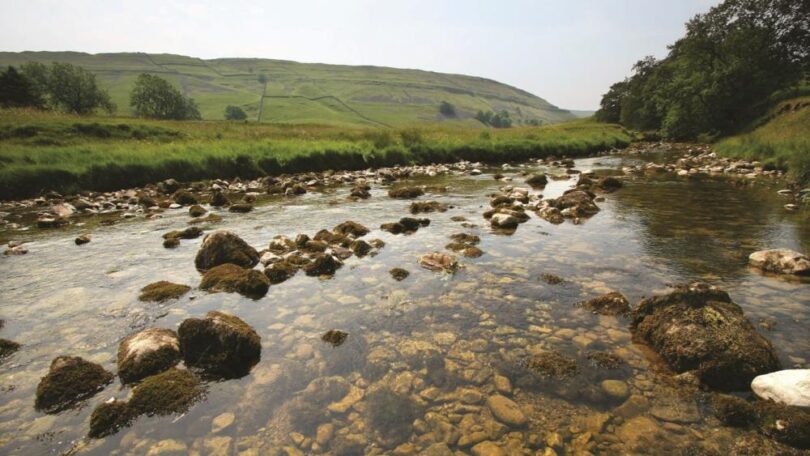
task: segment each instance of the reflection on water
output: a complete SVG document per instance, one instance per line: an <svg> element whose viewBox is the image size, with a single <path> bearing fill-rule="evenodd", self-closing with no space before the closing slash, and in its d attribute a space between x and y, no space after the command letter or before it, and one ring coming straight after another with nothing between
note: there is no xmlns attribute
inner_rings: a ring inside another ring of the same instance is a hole
<svg viewBox="0 0 810 456"><path fill-rule="evenodd" d="M0 315L7 323L0 336L22 343L24 348L0 365L0 452L7 454L59 453L75 447L88 454L142 454L174 451L207 454L267 454L287 446L289 452L344 454L369 451L416 454L438 441L464 451L483 440L528 453L551 445L560 453L646 451L653 442L662 450L690 445L725 450L739 437L738 431L722 427L695 399L683 397L630 339L625 319L590 314L572 304L617 289L632 301L666 290L666 284L701 279L722 285L755 323L764 323L785 365L810 367L810 284L760 276L746 267L748 253L768 246L810 251L810 224L805 216L784 214L774 188L737 188L724 180L637 176L600 205L602 211L582 225L551 225L534 217L510 236L494 235L481 215L488 207L488 196L501 185L488 175L421 178L415 183L448 186L449 191L425 196L453 206L448 212L427 214L432 224L411 235L394 235L378 230L380 224L406 216L408 203L390 199L377 187L368 201L348 202L348 190L275 200L246 215L223 214L224 222L207 228L230 228L259 249L277 235L310 234L350 219L374 229L365 239L379 238L387 243L375 257L350 258L331 281L298 275L255 301L233 294L209 294L196 290L176 301L159 304L137 302L139 288L161 279L196 286L200 278L192 263L201 239L185 241L176 250L163 249L161 233L185 226L185 211L168 212L162 220L143 220L94 229L92 243L79 247L72 244L73 233L56 232L38 237L28 246L30 254L0 260L3 294ZM140 418L131 427L103 440L83 441L92 408L112 397L125 399L130 390L115 382L80 409L49 416L33 411L33 390L55 355L80 355L114 372L117 343L132 331L151 326L174 328L186 317L203 315L211 309L233 313L252 325L262 337L262 360L245 378L208 384L207 399L182 416ZM454 232L479 235L485 256L462 260L463 269L451 277L418 268L417 256L433 250L442 251ZM576 366L570 374L553 380L538 374L528 360L553 351ZM525 420L495 415L487 400L499 393L517 402ZM626 163L622 158L582 159L577 166L608 173ZM319 336L333 327L350 333L344 345L323 344ZM551 181L543 196L556 197L574 181ZM387 272L395 266L411 271L409 278L397 283ZM561 276L563 283L548 284L542 274ZM475 227L450 220L459 214ZM606 366L600 359L616 359L618 364ZM500 171L522 182L513 170Z"/></svg>

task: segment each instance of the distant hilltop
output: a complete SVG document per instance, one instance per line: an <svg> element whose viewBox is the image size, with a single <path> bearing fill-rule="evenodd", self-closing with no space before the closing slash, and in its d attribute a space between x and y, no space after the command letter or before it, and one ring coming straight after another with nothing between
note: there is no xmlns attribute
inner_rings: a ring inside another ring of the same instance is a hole
<svg viewBox="0 0 810 456"><path fill-rule="evenodd" d="M284 123L310 123L355 126L402 126L421 123L450 122L473 127L482 125L475 117L479 112L492 113L508 112L513 125L547 124L573 119L573 114L523 90L485 78L400 68L319 64L255 58L224 58L207 60L171 54L121 53L90 54L78 52L0 52L0 66L20 65L30 61L46 63L65 62L80 66L96 74L102 86L108 90L121 116L130 113L129 93L139 73L156 74L170 81L197 102L204 119L222 119L227 105L241 107L255 121L262 103L261 121ZM262 81L262 75L266 76L266 86Z"/></svg>

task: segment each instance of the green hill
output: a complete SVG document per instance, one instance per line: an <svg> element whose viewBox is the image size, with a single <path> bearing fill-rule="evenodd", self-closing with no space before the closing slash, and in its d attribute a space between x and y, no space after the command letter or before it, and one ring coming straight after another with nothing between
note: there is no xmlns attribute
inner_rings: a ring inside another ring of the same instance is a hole
<svg viewBox="0 0 810 456"><path fill-rule="evenodd" d="M489 79L417 70L367 66L352 66L302 63L269 59L229 58L206 60L181 55L134 53L91 54L75 52L0 52L0 65L20 65L28 61L49 62L65 62L81 66L95 73L118 107L118 115L130 115L129 93L138 74L146 72L159 75L173 82L186 95L195 98L205 119L222 119L226 105L241 106L253 120L257 117L262 91L257 75L264 73L269 79L265 96L262 121L285 123L317 123L334 125L395 126L443 121L472 126L482 126L472 118L477 111L508 111L516 126L531 121L551 123L572 119L573 115L530 93ZM447 119L437 110L442 101L450 102L456 109L456 119Z"/></svg>

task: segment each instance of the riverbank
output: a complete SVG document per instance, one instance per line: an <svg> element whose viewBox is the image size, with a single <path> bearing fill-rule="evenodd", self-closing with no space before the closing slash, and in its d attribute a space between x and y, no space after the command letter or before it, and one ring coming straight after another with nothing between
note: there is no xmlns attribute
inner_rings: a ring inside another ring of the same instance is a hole
<svg viewBox="0 0 810 456"><path fill-rule="evenodd" d="M377 167L457 162L464 160L498 163L555 156L582 157L602 150L625 147L633 140L631 133L616 125L577 121L548 126L501 129L474 129L442 126L401 129L351 129L326 126L274 125L218 121L204 122L175 122L120 118L88 118L33 111L0 110L0 145L4 150L0 172L0 200L19 199L51 190L63 193L84 190L108 191L140 186L171 178L183 181L238 177L251 179L267 175L331 170L355 170Z"/></svg>

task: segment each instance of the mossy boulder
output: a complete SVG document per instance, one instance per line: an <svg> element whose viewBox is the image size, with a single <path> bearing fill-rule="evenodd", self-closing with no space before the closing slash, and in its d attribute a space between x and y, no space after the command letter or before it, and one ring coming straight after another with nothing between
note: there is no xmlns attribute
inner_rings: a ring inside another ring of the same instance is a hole
<svg viewBox="0 0 810 456"><path fill-rule="evenodd" d="M413 432L413 422L422 412L420 406L406 394L398 393L386 387L380 387L367 394L365 401L366 405L365 409L366 421L375 432L379 435L386 446L392 448L409 438Z"/></svg>
<svg viewBox="0 0 810 456"><path fill-rule="evenodd" d="M205 237L195 259L195 266L201 273L219 265L229 263L246 268L253 268L259 261L259 256L257 251L235 234L225 230L212 233Z"/></svg>
<svg viewBox="0 0 810 456"><path fill-rule="evenodd" d="M754 406L750 403L742 398L730 395L718 394L712 398L712 409L716 418L726 425L736 427L744 427L754 423L757 419L757 413Z"/></svg>
<svg viewBox="0 0 810 456"><path fill-rule="evenodd" d="M246 213L251 212L254 208L252 204L248 203L235 203L237 204L232 204L229 208L229 212L238 213Z"/></svg>
<svg viewBox="0 0 810 456"><path fill-rule="evenodd" d="M98 364L87 361L80 357L61 356L53 359L48 373L40 381L36 389L35 408L46 413L55 413L76 405L85 399L92 396L101 390L113 380L113 375Z"/></svg>
<svg viewBox="0 0 810 456"><path fill-rule="evenodd" d="M258 299L264 296L268 292L271 282L262 272L252 269L247 269L230 263L226 263L209 269L203 276L199 285L200 289L212 292L235 292L253 299Z"/></svg>
<svg viewBox="0 0 810 456"><path fill-rule="evenodd" d="M253 366L260 360L261 352L261 338L252 327L237 317L216 311L210 311L204 319L190 318L182 322L178 330L181 350L184 359L187 365L203 369L208 372L226 377L240 377L248 373Z"/></svg>
<svg viewBox="0 0 810 456"><path fill-rule="evenodd" d="M654 349L673 370L679 373L691 371L707 386L724 391L747 390L753 377L780 369L780 362L770 342L762 336L745 316L741 308L733 302L726 292L706 284L697 283L678 287L669 294L642 300L633 313L631 329L637 339L645 342Z"/></svg>
<svg viewBox="0 0 810 456"><path fill-rule="evenodd" d="M525 182L529 185L534 188L540 188L545 187L548 183L548 177L544 174L535 174L527 178Z"/></svg>
<svg viewBox="0 0 810 456"><path fill-rule="evenodd" d="M265 276L269 279L271 284L278 284L283 282L294 276L299 269L285 260L274 262L264 270Z"/></svg>
<svg viewBox="0 0 810 456"><path fill-rule="evenodd" d="M457 271L459 267L459 264L455 257L439 252L430 252L419 257L418 262L423 268L438 272L446 272L453 273Z"/></svg>
<svg viewBox="0 0 810 456"><path fill-rule="evenodd" d="M622 315L626 315L629 313L630 309L629 301L620 293L616 292L610 292L610 293L579 303L580 306L596 314L612 316Z"/></svg>
<svg viewBox="0 0 810 456"><path fill-rule="evenodd" d="M546 351L530 357L523 362L525 368L537 375L543 378L558 378L567 377L576 374L578 370L577 361L556 351Z"/></svg>
<svg viewBox="0 0 810 456"><path fill-rule="evenodd" d="M124 384L136 382L146 377L157 374L171 368L177 364L181 358L179 342L176 332L170 329L156 328L149 328L127 337L120 343L117 356L118 374Z"/></svg>
<svg viewBox="0 0 810 456"><path fill-rule="evenodd" d="M128 407L132 416L146 415L150 416L157 415L166 415L185 412L198 400L203 396L204 391L199 381L192 373L187 370L173 368L162 373L148 377L133 388L131 397L128 403Z"/></svg>
<svg viewBox="0 0 810 456"><path fill-rule="evenodd" d="M367 242L363 240L354 240L350 245L352 252L359 257L365 256L372 251L373 247Z"/></svg>
<svg viewBox="0 0 810 456"><path fill-rule="evenodd" d="M123 401L113 400L115 401L99 404L93 411L90 418L90 428L88 433L88 437L93 438L101 438L115 434L119 430L129 425L133 419L132 412L127 403Z"/></svg>
<svg viewBox="0 0 810 456"><path fill-rule="evenodd" d="M163 302L172 299L176 299L187 293L191 289L188 285L177 284L166 281L158 281L142 288L139 298L140 301L151 302Z"/></svg>
<svg viewBox="0 0 810 456"><path fill-rule="evenodd" d="M447 204L434 201L420 201L418 202L413 202L409 207L410 213L415 214L423 213L442 212L446 212L448 208Z"/></svg>
<svg viewBox="0 0 810 456"><path fill-rule="evenodd" d="M198 199L191 193L187 191L183 190L179 190L173 194L172 199L178 204L185 206L189 206L193 205L198 204Z"/></svg>
<svg viewBox="0 0 810 456"><path fill-rule="evenodd" d="M337 269L343 265L331 255L327 254L319 254L313 257L311 262L303 267L305 273L310 276L333 276Z"/></svg>
<svg viewBox="0 0 810 456"><path fill-rule="evenodd" d="M392 277L393 278L397 281L401 281L407 278L410 274L410 272L402 268L392 268L389 272Z"/></svg>
<svg viewBox="0 0 810 456"><path fill-rule="evenodd" d="M321 340L335 347L342 345L345 341L349 334L340 330L333 329L328 331L321 336Z"/></svg>
<svg viewBox="0 0 810 456"><path fill-rule="evenodd" d="M388 192L389 197L397 199L411 199L416 198L423 195L424 191L422 188L414 186L407 186L394 189L390 189Z"/></svg>
<svg viewBox="0 0 810 456"><path fill-rule="evenodd" d="M781 443L800 449L810 449L810 409L779 404L771 401L759 401L756 405L759 418L759 431L765 435Z"/></svg>
<svg viewBox="0 0 810 456"><path fill-rule="evenodd" d="M369 233L370 231L367 227L363 226L363 225L353 221L346 221L334 227L333 230L336 233L344 235L350 235L356 237L361 237Z"/></svg>
<svg viewBox="0 0 810 456"><path fill-rule="evenodd" d="M189 214L190 216L195 218L200 217L206 214L207 212L202 206L195 204L196 205L192 205L189 209Z"/></svg>
<svg viewBox="0 0 810 456"><path fill-rule="evenodd" d="M16 342L5 339L0 338L0 360L1 360L13 354L20 348L20 344L16 343Z"/></svg>
<svg viewBox="0 0 810 456"><path fill-rule="evenodd" d="M569 190L561 196L553 200L549 200L550 206L559 210L563 216L572 217L587 217L596 214L600 209L593 201L595 195L589 191L581 190Z"/></svg>
<svg viewBox="0 0 810 456"><path fill-rule="evenodd" d="M163 239L167 240L172 239L194 239L199 237L203 234L203 230L198 227L191 227L181 230L176 230L168 232L163 235Z"/></svg>
<svg viewBox="0 0 810 456"><path fill-rule="evenodd" d="M218 207L226 206L230 204L230 201L224 193L220 191L217 191L212 194L211 201L211 206Z"/></svg>
<svg viewBox="0 0 810 456"><path fill-rule="evenodd" d="M623 184L622 181L615 177L611 176L607 176L599 180L598 187L602 190L606 192L612 192L622 188Z"/></svg>

